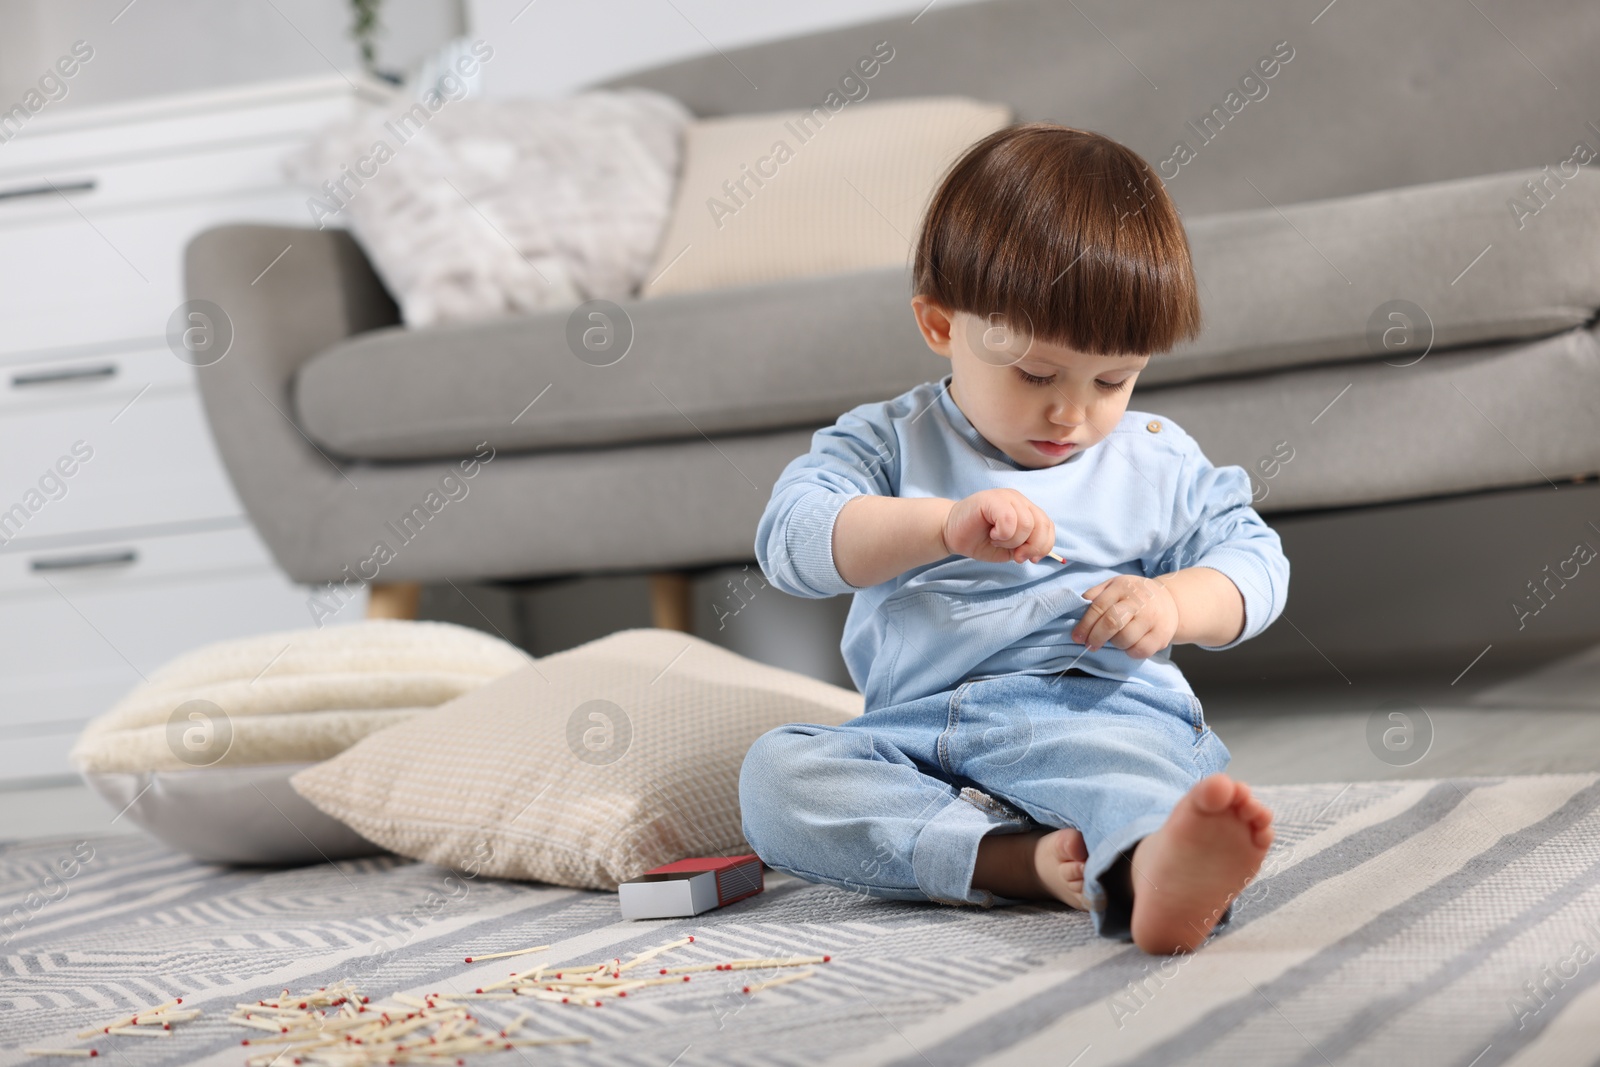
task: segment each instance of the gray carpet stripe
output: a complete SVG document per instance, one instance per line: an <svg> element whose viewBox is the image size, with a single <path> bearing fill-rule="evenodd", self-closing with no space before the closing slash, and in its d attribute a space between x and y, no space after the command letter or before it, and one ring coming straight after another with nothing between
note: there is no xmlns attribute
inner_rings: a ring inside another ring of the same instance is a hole
<svg viewBox="0 0 1600 1067"><path fill-rule="evenodd" d="M1141 977L1152 958L1131 944L1125 951L948 1038L935 1049L922 1049L918 1054L893 1061L887 1067L939 1067L971 1063L1013 1045L1093 1001L1103 999ZM1325 879L1344 873L1400 845L1441 820L1463 802L1465 791L1494 782L1482 780L1461 783L1439 782L1409 809L1383 822L1361 829L1261 883L1270 889L1259 909L1239 911L1229 928L1237 929L1271 912ZM1226 929L1213 940L1229 936Z"/></svg>
<svg viewBox="0 0 1600 1067"><path fill-rule="evenodd" d="M1600 883L1600 862L1596 862L1529 910L1468 950L1441 964L1429 981L1417 985L1410 996L1391 998L1382 1008L1391 1014L1403 1005L1402 1000L1414 1001L1444 989L1464 976L1467 968L1482 963L1495 951L1529 929L1546 920ZM1564 979L1560 1003L1547 1013L1541 1009L1525 1026L1508 1026L1484 1037L1483 1044L1492 1046L1484 1056L1476 1061L1476 1067L1489 1067L1506 1062L1552 1024L1579 994L1600 980L1595 968L1585 966L1574 979ZM1377 1013L1377 1008L1368 1008L1335 1034L1347 1049L1374 1032L1385 1017ZM1320 1062L1320 1058L1308 1055L1301 1062L1308 1065ZM1463 968L1459 973L1448 973L1457 966Z"/></svg>
<svg viewBox="0 0 1600 1067"><path fill-rule="evenodd" d="M350 927L342 937L328 937L328 944L348 950L367 949L395 939L414 948L427 939L418 939L419 926L406 925L398 920L387 921L382 929L375 925L379 920ZM472 927L444 935L466 942L500 942L502 929L511 921L506 918L486 918ZM544 917L544 912L587 904L589 897L563 889L555 901L545 901L522 910L517 916L531 921ZM186 958L199 954L193 950L145 955L155 966L176 971L187 970L192 962ZM237 939L260 953L267 953L272 947L267 938L281 933L263 934L246 929ZM73 965L51 953L58 974L71 970ZM277 950L277 955L287 958L299 957L303 953L285 946ZM499 900L518 892L504 887L504 883L485 883L499 888ZM29 953L20 953L10 958L24 964L30 957ZM572 926L581 929L588 928L580 921ZM246 914L241 925L254 921ZM447 905L440 913L451 913ZM458 955L451 946L450 957ZM128 939L125 934L120 940L125 944ZM179 989L174 995L180 995L185 990Z"/></svg>
<svg viewBox="0 0 1600 1067"><path fill-rule="evenodd" d="M67 895L53 901L50 907L68 914L82 906L84 898L120 890L145 891L160 884L159 879L177 880L194 878L196 873L193 862L164 850L158 854L123 867L119 856L115 869L103 864L97 869L97 859L82 867L77 876L61 883ZM38 881L31 881L16 887L13 894L0 895L6 911L19 904L28 893L40 891L44 880L42 874Z"/></svg>
<svg viewBox="0 0 1600 1067"><path fill-rule="evenodd" d="M1146 1050L1137 1062L1152 1067L1184 1061L1244 1024L1314 987L1344 964L1420 920L1446 902L1453 900L1548 842L1552 836L1575 826L1600 806L1600 780L1580 790L1544 819L1504 836L1450 874L1423 891L1373 917L1367 923L1261 986L1261 995L1252 992L1215 1007L1180 1036ZM1464 976L1466 969L1591 886L1600 863L1542 898L1536 906L1504 923L1424 980L1396 995L1371 1003L1331 1035L1321 1038L1294 1066L1307 1067L1341 1057L1405 1002L1415 1003ZM1486 1067L1492 1061L1486 1056L1477 1067ZM1497 1039L1496 1051L1508 1046ZM1531 1036L1531 1027L1518 1037Z"/></svg>
<svg viewBox="0 0 1600 1067"><path fill-rule="evenodd" d="M91 930L121 913L142 907L190 892L204 880L191 872L188 880L176 874L146 889L132 883L109 894L82 894L74 910L57 910L57 905L73 900L71 896L40 908L5 946L10 953L24 952L33 944L52 941L86 929ZM9 957L0 958L0 974L9 961Z"/></svg>
<svg viewBox="0 0 1600 1067"><path fill-rule="evenodd" d="M1540 1035L1561 1015L1577 996L1600 981L1600 968L1586 963L1574 978L1565 979L1566 984L1562 988L1562 1002L1552 1011L1540 1011L1527 1020L1524 1026L1516 1027L1509 1023L1485 1039L1491 1046L1473 1067L1495 1067L1506 1062ZM1593 880L1585 888L1593 888ZM1596 1059L1595 1064L1600 1066L1600 1059Z"/></svg>

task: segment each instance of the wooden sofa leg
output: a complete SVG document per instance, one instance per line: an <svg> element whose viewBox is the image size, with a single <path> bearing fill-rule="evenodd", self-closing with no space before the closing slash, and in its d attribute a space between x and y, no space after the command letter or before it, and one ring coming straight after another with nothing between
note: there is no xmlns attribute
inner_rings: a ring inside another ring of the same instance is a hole
<svg viewBox="0 0 1600 1067"><path fill-rule="evenodd" d="M682 572L656 572L649 576L650 597L654 627L690 633L690 587L689 576Z"/></svg>
<svg viewBox="0 0 1600 1067"><path fill-rule="evenodd" d="M366 614L368 619L386 619L415 620L418 614L421 588L420 583L412 582L376 583L369 586L369 597Z"/></svg>

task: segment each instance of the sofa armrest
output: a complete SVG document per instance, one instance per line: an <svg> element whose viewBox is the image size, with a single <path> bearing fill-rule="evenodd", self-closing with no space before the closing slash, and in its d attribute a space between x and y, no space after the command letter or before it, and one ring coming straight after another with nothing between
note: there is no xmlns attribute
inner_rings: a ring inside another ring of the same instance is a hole
<svg viewBox="0 0 1600 1067"><path fill-rule="evenodd" d="M248 515L278 562L293 576L304 571L300 564L317 538L298 508L272 508L271 502L291 495L324 499L357 491L336 463L313 445L296 424L290 391L296 370L309 358L350 335L398 323L400 313L356 242L345 231L266 225L226 225L202 231L190 240L185 250L185 284L188 300L207 300L221 308L232 328L232 344L218 362L195 368L202 403L222 460Z"/></svg>

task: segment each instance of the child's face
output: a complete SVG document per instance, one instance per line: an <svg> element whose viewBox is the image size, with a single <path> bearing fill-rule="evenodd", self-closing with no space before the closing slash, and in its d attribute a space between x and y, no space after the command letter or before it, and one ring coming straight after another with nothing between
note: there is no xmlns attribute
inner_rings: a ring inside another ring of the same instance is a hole
<svg viewBox="0 0 1600 1067"><path fill-rule="evenodd" d="M953 312L921 294L911 300L918 326L930 348L952 360L951 397L981 436L1023 467L1037 469L1055 466L1103 440L1117 425L1125 411L1137 376L1151 357L1094 355L1008 333L969 313ZM1057 447L1054 442L1070 442L1071 447Z"/></svg>

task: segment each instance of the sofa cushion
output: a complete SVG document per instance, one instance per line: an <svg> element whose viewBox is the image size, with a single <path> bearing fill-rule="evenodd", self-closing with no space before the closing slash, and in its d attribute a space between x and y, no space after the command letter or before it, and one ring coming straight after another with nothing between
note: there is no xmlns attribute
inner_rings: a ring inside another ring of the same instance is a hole
<svg viewBox="0 0 1600 1067"><path fill-rule="evenodd" d="M911 384L937 377L948 364L924 347L910 318L908 273L898 268L792 280L714 292L674 294L625 305L634 338L624 357L608 366L595 366L578 358L568 346L566 312L410 331L397 326L358 335L319 354L301 367L294 382L294 402L304 431L331 454L365 459L394 460L470 455L486 440L500 451L535 451L683 438L826 423L865 399L896 395Z"/></svg>
<svg viewBox="0 0 1600 1067"><path fill-rule="evenodd" d="M1252 476L1253 504L1262 514L1386 503L1517 486L1550 487L1563 480L1600 471L1600 435L1573 429L1591 425L1600 409L1600 339L1595 329L1577 328L1536 340L1493 343L1432 352L1420 360L1381 358L1259 375L1243 380L1201 382L1135 392L1132 405L1177 423L1196 438L1214 465L1240 465Z"/></svg>
<svg viewBox="0 0 1600 1067"><path fill-rule="evenodd" d="M834 94L837 107L712 118L689 123L684 133L683 162L673 207L653 265L639 294L645 297L845 271L904 265L926 206L946 169L972 144L1008 123L1010 107L958 97L853 102Z"/></svg>
<svg viewBox="0 0 1600 1067"><path fill-rule="evenodd" d="M829 424L855 404L887 398L944 373L949 364L926 349L910 315L908 273L899 267L630 301L624 307L633 339L624 357L603 367L586 363L569 346L567 312L415 331L392 328L356 336L307 361L295 381L295 401L306 433L335 454L371 460L466 455L486 439L500 449L534 451ZM1191 219L1186 222L1206 319L1200 339L1154 358L1139 379L1143 387L1385 356L1400 364L1430 349L1543 336L1585 323L1600 302L1600 181L1585 167L1534 216L1518 217L1509 205L1541 171L1498 174L1331 200Z"/></svg>
<svg viewBox="0 0 1600 1067"><path fill-rule="evenodd" d="M553 655L357 744L338 757L295 774L291 785L321 810L397 853L451 867L477 856L486 875L606 890L651 868L683 858L747 853L738 800L739 770L749 746L765 731L792 721L839 724L862 713L860 694L796 673L755 662L687 633L649 628L621 631Z"/></svg>
<svg viewBox="0 0 1600 1067"><path fill-rule="evenodd" d="M1260 210L1211 215L1186 221L1205 317L1202 337L1151 361L1139 384L1166 384L1383 355L1400 364L1413 358L1430 343L1434 349L1543 336L1584 324L1600 305L1600 179L1586 166L1536 216L1516 211L1519 201L1536 204L1524 184L1546 178L1537 170L1482 176ZM1422 318L1404 307L1402 301L1421 309Z"/></svg>

